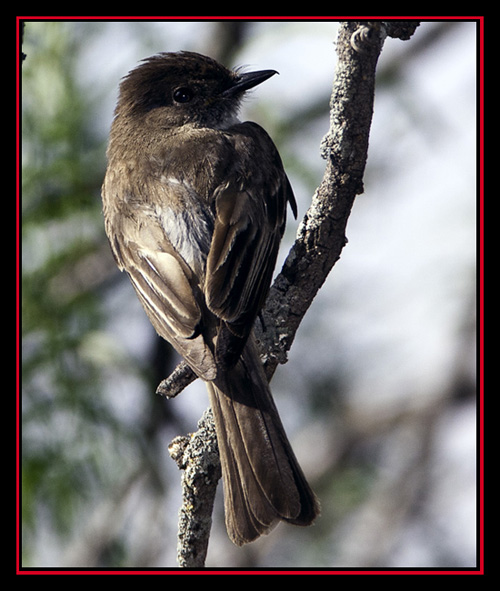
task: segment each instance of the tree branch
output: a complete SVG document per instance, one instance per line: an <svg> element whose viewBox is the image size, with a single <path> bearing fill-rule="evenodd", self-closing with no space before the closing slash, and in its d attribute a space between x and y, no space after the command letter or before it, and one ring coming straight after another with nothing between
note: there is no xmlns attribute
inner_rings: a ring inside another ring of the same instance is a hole
<svg viewBox="0 0 500 591"><path fill-rule="evenodd" d="M368 140L373 108L376 63L384 41L384 28L382 23L360 26L359 22L348 21L340 25L337 47L338 58L330 104L330 127L321 144L321 152L327 162L323 178L299 227L296 241L270 291L262 316L261 330L257 330L257 337L265 354L266 373L271 377L279 363L284 363L301 321L340 255L346 243L345 230L348 218L356 196L363 192L363 175L367 158Z"/></svg>
<svg viewBox="0 0 500 591"><path fill-rule="evenodd" d="M169 453L176 462L180 469L184 470L182 478L182 504L179 514L177 557L179 567L194 568L203 567L207 551L212 519L211 518L217 485L221 475L221 471L216 433L211 409L207 409L199 422L197 432L188 437L176 437L169 446Z"/></svg>
<svg viewBox="0 0 500 591"><path fill-rule="evenodd" d="M296 239L280 272L271 288L265 305L255 326L255 332L267 375L270 380L278 364L286 363L287 355L301 321L340 255L346 243L345 229L356 196L363 192L363 176L367 158L369 134L373 110L376 65L386 36L409 39L418 25L418 21L345 21L340 24L337 45L338 58L330 104L330 127L321 144L321 153L326 162L324 176L299 227ZM197 376L182 362L169 378L162 381L157 391L167 397L175 396ZM192 523L199 528L199 524L194 516Z"/></svg>

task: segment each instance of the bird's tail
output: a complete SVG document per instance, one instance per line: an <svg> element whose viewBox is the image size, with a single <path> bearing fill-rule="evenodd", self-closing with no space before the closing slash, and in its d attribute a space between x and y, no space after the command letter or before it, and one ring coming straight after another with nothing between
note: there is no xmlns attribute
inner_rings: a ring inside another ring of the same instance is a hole
<svg viewBox="0 0 500 591"><path fill-rule="evenodd" d="M264 371L254 344L250 338L240 359L235 366L214 381L207 384L216 427L223 478L226 525L229 537L237 545L243 545L270 531L274 525L281 520L298 525L310 525L319 513L319 503L306 480L289 443L272 397Z"/></svg>

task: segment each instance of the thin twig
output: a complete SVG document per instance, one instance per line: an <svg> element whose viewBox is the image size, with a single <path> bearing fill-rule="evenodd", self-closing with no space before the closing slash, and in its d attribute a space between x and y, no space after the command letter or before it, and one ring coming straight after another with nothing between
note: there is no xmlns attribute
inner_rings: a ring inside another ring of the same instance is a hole
<svg viewBox="0 0 500 591"><path fill-rule="evenodd" d="M170 399L176 396L191 383L197 378L196 374L192 370L185 361L182 361L167 378L162 381L157 388L156 393Z"/></svg>

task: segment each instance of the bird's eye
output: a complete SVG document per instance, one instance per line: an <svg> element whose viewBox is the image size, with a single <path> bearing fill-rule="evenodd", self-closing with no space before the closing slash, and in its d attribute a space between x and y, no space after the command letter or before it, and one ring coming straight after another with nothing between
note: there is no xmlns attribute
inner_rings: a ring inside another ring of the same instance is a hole
<svg viewBox="0 0 500 591"><path fill-rule="evenodd" d="M186 103L192 100L194 94L191 88L187 87L180 87L175 89L173 93L173 98L175 102L180 103Z"/></svg>

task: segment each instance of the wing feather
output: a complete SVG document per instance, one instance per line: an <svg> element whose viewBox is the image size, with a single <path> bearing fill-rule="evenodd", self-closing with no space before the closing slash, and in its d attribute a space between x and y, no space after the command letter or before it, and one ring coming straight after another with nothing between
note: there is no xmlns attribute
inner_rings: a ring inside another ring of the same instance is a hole
<svg viewBox="0 0 500 591"><path fill-rule="evenodd" d="M205 326L203 322L204 304L197 278L189 266L172 246L162 225L162 217L156 209L144 207L140 215L121 217L121 232L122 238L118 255L120 266L126 270L144 308L158 334L170 342L185 359L199 376L207 380L215 379L216 369L210 337L204 330Z"/></svg>

